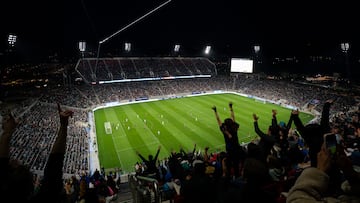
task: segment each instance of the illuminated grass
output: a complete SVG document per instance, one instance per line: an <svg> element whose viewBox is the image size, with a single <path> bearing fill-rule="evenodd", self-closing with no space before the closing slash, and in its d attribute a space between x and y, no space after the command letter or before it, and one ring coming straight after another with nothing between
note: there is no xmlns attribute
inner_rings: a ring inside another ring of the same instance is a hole
<svg viewBox="0 0 360 203"><path fill-rule="evenodd" d="M159 157L160 159L168 157L172 150L179 151L181 146L187 151L191 151L196 143L198 149L203 149L208 145L211 151L221 151L225 150L224 139L222 134L219 129L213 111L211 107L216 104L221 120L230 117L228 106L229 101L232 101L236 120L240 125L239 133L238 134L240 143L249 141L257 137L254 131L252 114L255 113L259 116L259 126L265 133L269 125L271 125L272 109L278 110L278 122L283 121L287 123L290 115L290 110L273 104L266 104L234 94L214 94L157 101L141 103L136 103L102 109L95 111L95 118L97 139L100 163L105 169L120 167L126 172L130 172L134 171L134 164L141 159L135 154L138 150L145 158L150 154L155 155L158 146L162 146ZM104 122L111 122L112 128L112 135L105 134ZM314 116L302 113L299 115L304 123L310 121Z"/></svg>

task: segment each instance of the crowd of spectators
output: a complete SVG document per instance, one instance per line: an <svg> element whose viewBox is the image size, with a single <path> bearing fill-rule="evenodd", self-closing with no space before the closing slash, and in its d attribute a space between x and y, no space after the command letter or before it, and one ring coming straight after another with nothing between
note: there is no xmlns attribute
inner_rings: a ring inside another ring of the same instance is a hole
<svg viewBox="0 0 360 203"><path fill-rule="evenodd" d="M271 127L266 131L257 127L257 122L268 122L257 118L256 114L250 119L254 119L254 130L260 137L242 148L243 153L239 162L233 161L228 151L210 153L209 148L205 148L204 154L193 152L188 154L182 150L172 152L167 158L157 161L155 171L153 164L150 168L146 163L154 163L153 159L147 160L141 156L144 162L138 164L137 175L147 175L155 173L155 177L161 184L164 195L179 202L234 202L234 200L249 202L284 202L287 198L299 202L320 200L330 195L336 198L344 196L358 201L359 175L355 170L359 163L359 147L360 125L358 109L352 110L359 105L354 94L323 87L300 84L293 81L276 80L263 78L252 75L237 75L236 77L220 76L204 78L133 82L98 85L82 85L71 88L57 87L44 89L39 98L27 100L15 109L14 114L19 116L20 122L11 134L9 157L18 160L36 174L33 181L34 191L41 188L41 181L49 161L49 156L57 139L57 133L62 124L58 122L58 113L55 104L60 103L73 112L72 117L67 124L67 139L62 167L62 172L73 177L62 182L67 202L98 200L102 198L107 202L115 199L119 180L119 170L106 174L104 170L89 174L89 148L90 141L87 130L87 111L92 107L109 102L133 101L141 97L167 97L183 93L190 94L194 92L208 92L216 90L232 91L255 96L301 108L309 108L309 102L315 99L319 101L313 108L322 113L320 124L302 124L298 116L299 111L293 111L288 123L277 123L275 110L269 121ZM109 71L96 75L103 77L123 76L129 71L124 64L132 64L141 75L147 65L158 64L158 62L143 60L140 64L129 61L125 63L119 59L118 63L103 61L98 68ZM338 154L342 161L336 160L330 163L328 151L321 146L323 142L322 135L328 132L333 132L337 135L340 148L347 152ZM165 72L165 66L171 63L181 64L185 67L192 67L200 73L212 69L200 60L192 61L170 59L156 69ZM319 182L315 175L329 182L330 188L321 184L307 183L303 180L309 177ZM313 190L322 192L314 194L306 191L305 187L320 187ZM291 129L288 124L294 122L296 129ZM174 66L174 72L179 71L180 67ZM95 73L100 70L91 70ZM239 165L234 168L234 163ZM153 70L153 74L159 74Z"/></svg>
<svg viewBox="0 0 360 203"><path fill-rule="evenodd" d="M360 125L359 121L360 111L339 115L329 120L329 113L334 101L329 99L322 105L321 120L318 124L303 124L299 117L299 111L293 110L288 123L277 122L277 111L273 109L272 116L269 120L269 129L265 133L258 126L259 118L253 114L254 130L260 138L242 147L237 157L238 166L234 166L233 148L237 142L232 142L228 135L236 136L236 131L227 133L235 122L230 122L234 116L227 118L219 123L220 128L224 135L226 146L226 150L211 153L208 147L204 149L204 153L196 153L195 146L193 152L187 153L182 150L178 152L174 151L167 158L158 161L158 180L162 186L163 197L179 202L292 202L359 202L360 176L360 157L359 147ZM323 135L330 132L337 135L337 148L334 154L328 149ZM137 163L139 175L148 176L148 162ZM293 122L297 128L290 128Z"/></svg>
<svg viewBox="0 0 360 203"><path fill-rule="evenodd" d="M325 101L330 98L334 98L336 102L331 114L341 111L346 111L349 107L353 106L358 102L355 94L350 92L342 92L329 88L300 84L295 82L280 80L273 80L251 76L241 76L235 77L217 76L210 78L182 79L170 80L129 82L97 85L86 85L74 86L73 88L55 87L44 90L40 101L48 103L61 102L65 105L84 109L101 104L112 102L134 101L138 98L145 97L149 98L154 97L167 97L183 93L190 94L194 92L208 92L216 90L231 91L250 95L262 98L283 104L294 106L302 109L309 108L309 103L314 100L319 102L311 107L317 111L321 110L318 104Z"/></svg>
<svg viewBox="0 0 360 203"><path fill-rule="evenodd" d="M44 103L37 103L28 111L24 113L21 118L21 125L18 126L14 132L10 150L11 158L17 160L30 167L31 170L41 175L47 161L49 153L50 152L56 137L56 132L59 126L56 116L56 110L53 105ZM85 111L74 109L75 113L68 128L68 141L66 149L65 160L63 171L68 174L75 174L89 170L89 142L88 135L83 125L87 122L87 116Z"/></svg>

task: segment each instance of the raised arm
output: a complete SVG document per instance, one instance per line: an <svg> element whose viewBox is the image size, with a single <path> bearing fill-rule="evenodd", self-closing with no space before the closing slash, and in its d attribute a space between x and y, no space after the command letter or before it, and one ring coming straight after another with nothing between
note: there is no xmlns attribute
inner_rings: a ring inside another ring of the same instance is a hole
<svg viewBox="0 0 360 203"><path fill-rule="evenodd" d="M148 161L144 158L146 157L144 157L137 151L136 150L136 154L140 157L143 162Z"/></svg>
<svg viewBox="0 0 360 203"><path fill-rule="evenodd" d="M293 116L292 118L291 114L288 122L286 126L286 130L289 131L292 125L293 120Z"/></svg>
<svg viewBox="0 0 360 203"><path fill-rule="evenodd" d="M157 150L157 152L154 158L154 160L157 160L161 147L160 145Z"/></svg>
<svg viewBox="0 0 360 203"><path fill-rule="evenodd" d="M277 125L277 117L276 119L277 111L274 109L272 109L272 125L273 127Z"/></svg>
<svg viewBox="0 0 360 203"><path fill-rule="evenodd" d="M52 149L47 163L44 172L43 184L42 184L40 192L40 197L49 200L49 198L58 198L63 188L62 179L63 171L62 171L66 145L67 130L68 122L69 117L72 117L73 113L71 110L62 111L58 103L58 113L60 120L60 128L57 135L55 142Z"/></svg>
<svg viewBox="0 0 360 203"><path fill-rule="evenodd" d="M58 106L58 111L60 119L60 128L51 152L52 154L57 153L64 153L65 155L66 145L67 131L68 123L68 119L73 116L73 112L69 110L63 111L61 109L59 103Z"/></svg>
<svg viewBox="0 0 360 203"><path fill-rule="evenodd" d="M262 138L267 136L268 135L264 133L259 129L258 125L258 121L259 117L255 114L253 114L254 123L254 127L255 131L257 134L258 135Z"/></svg>
<svg viewBox="0 0 360 203"><path fill-rule="evenodd" d="M231 102L229 102L229 106L231 119L235 122L235 117L233 109L233 103Z"/></svg>
<svg viewBox="0 0 360 203"><path fill-rule="evenodd" d="M195 154L196 150L196 144L195 142L194 147L192 153L193 154Z"/></svg>
<svg viewBox="0 0 360 203"><path fill-rule="evenodd" d="M331 100L327 100L324 105L322 110L322 114L320 124L322 128L324 131L325 132L330 132L329 115L330 108L333 102L333 100L329 99Z"/></svg>
<svg viewBox="0 0 360 203"><path fill-rule="evenodd" d="M219 126L223 125L222 124L222 123L218 114L216 106L213 106L212 108L215 114L216 118L217 121Z"/></svg>
<svg viewBox="0 0 360 203"><path fill-rule="evenodd" d="M205 162L209 162L209 157L208 153L209 147L205 147L204 152L204 160Z"/></svg>
<svg viewBox="0 0 360 203"><path fill-rule="evenodd" d="M292 110L292 111L291 115L292 119L293 120L297 130L301 135L302 136L306 136L304 130L305 132L305 127L299 117L299 110Z"/></svg>

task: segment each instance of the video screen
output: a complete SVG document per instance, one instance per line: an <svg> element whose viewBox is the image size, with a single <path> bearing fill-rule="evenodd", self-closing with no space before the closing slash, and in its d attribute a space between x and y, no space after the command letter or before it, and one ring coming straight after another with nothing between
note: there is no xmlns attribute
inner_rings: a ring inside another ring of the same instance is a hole
<svg viewBox="0 0 360 203"><path fill-rule="evenodd" d="M248 59L236 58L232 58L231 61L231 72L238 73L253 73L253 60Z"/></svg>

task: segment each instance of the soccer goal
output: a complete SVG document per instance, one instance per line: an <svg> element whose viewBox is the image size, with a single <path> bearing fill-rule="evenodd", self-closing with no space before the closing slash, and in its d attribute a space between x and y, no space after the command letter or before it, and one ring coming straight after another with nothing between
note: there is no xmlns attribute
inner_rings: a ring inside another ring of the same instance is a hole
<svg viewBox="0 0 360 203"><path fill-rule="evenodd" d="M112 130L110 122L104 122L105 132L107 134L112 134Z"/></svg>

